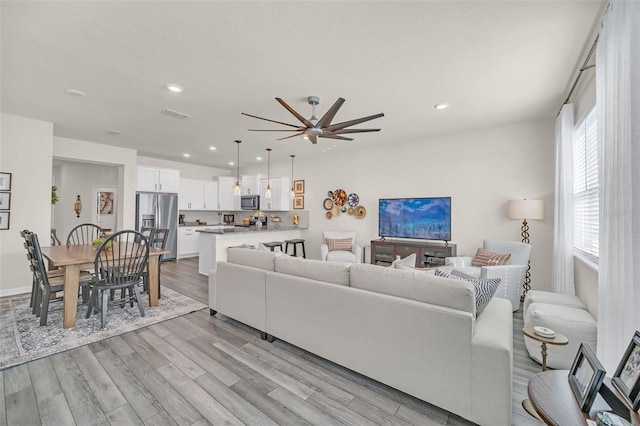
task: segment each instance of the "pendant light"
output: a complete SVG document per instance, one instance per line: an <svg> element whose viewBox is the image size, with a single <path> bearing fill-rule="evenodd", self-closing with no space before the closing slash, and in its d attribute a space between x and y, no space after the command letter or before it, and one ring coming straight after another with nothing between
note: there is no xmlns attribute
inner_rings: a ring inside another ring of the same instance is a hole
<svg viewBox="0 0 640 426"><path fill-rule="evenodd" d="M270 160L271 148L267 148L266 150L268 153L268 172L267 187L265 193L265 198L267 199L271 199L272 195L272 193L270 185Z"/></svg>
<svg viewBox="0 0 640 426"><path fill-rule="evenodd" d="M236 196L240 196L241 194L241 185L239 179L239 148L241 141L239 140L234 141L237 145L237 159L236 163L237 169L237 179L234 188L234 195Z"/></svg>
<svg viewBox="0 0 640 426"><path fill-rule="evenodd" d="M291 159L291 182L290 199L292 199L292 201L295 197L294 186L293 182L295 181L293 180L294 174L294 161L295 155L290 155Z"/></svg>

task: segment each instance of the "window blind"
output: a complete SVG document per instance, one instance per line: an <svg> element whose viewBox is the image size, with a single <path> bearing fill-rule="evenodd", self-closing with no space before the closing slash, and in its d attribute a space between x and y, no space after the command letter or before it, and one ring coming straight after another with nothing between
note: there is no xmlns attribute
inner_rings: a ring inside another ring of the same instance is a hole
<svg viewBox="0 0 640 426"><path fill-rule="evenodd" d="M597 263L599 254L599 193L598 170L597 116L595 105L586 115L583 120L575 126L573 137L573 162L574 169L573 173L574 183L574 246L577 250Z"/></svg>

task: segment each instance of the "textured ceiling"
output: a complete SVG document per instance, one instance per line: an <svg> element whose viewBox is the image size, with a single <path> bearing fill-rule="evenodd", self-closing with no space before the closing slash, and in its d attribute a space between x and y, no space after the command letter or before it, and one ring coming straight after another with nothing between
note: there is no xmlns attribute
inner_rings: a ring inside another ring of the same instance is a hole
<svg viewBox="0 0 640 426"><path fill-rule="evenodd" d="M242 165L250 165L268 146L273 148L272 161L287 161L291 153L303 158L321 154L329 148L346 152L378 145L420 141L430 136L554 117L584 56L603 9L603 1L497 1L351 2L299 1L295 2L87 1L1 1L1 112L53 122L55 135L136 149L141 155L224 168L236 157L235 139L241 139ZM293 124L299 124L274 98L281 97L305 117L311 117L307 96L319 95L318 118L341 96L347 100L333 122L345 121L381 112L386 116L356 127L382 127L382 132L355 134L353 142L322 139L316 147L299 138L275 142L290 133L255 133L246 129L278 129L284 127L240 115L241 111ZM184 121L159 113L166 107L192 116ZM164 87L168 82L183 85L184 93L173 94ZM68 87L86 92L86 97L72 97L64 92ZM452 104L446 111L436 111L432 105L444 102ZM116 136L107 134L108 128L122 132Z"/></svg>

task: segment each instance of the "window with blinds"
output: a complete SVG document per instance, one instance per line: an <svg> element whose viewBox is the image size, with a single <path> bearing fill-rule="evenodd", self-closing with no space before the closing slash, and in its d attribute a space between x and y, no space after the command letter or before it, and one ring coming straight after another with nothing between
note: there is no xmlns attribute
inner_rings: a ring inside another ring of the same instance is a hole
<svg viewBox="0 0 640 426"><path fill-rule="evenodd" d="M599 255L599 198L597 120L595 105L574 128L573 143L574 215L574 247L597 264Z"/></svg>

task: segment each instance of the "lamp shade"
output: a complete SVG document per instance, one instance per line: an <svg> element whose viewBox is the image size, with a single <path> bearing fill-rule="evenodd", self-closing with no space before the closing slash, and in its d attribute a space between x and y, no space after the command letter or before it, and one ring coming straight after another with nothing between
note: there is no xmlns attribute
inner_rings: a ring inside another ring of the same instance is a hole
<svg viewBox="0 0 640 426"><path fill-rule="evenodd" d="M544 204L543 200L528 200L524 199L522 200L509 200L507 207L508 218L513 219L534 219L539 220L544 219Z"/></svg>

